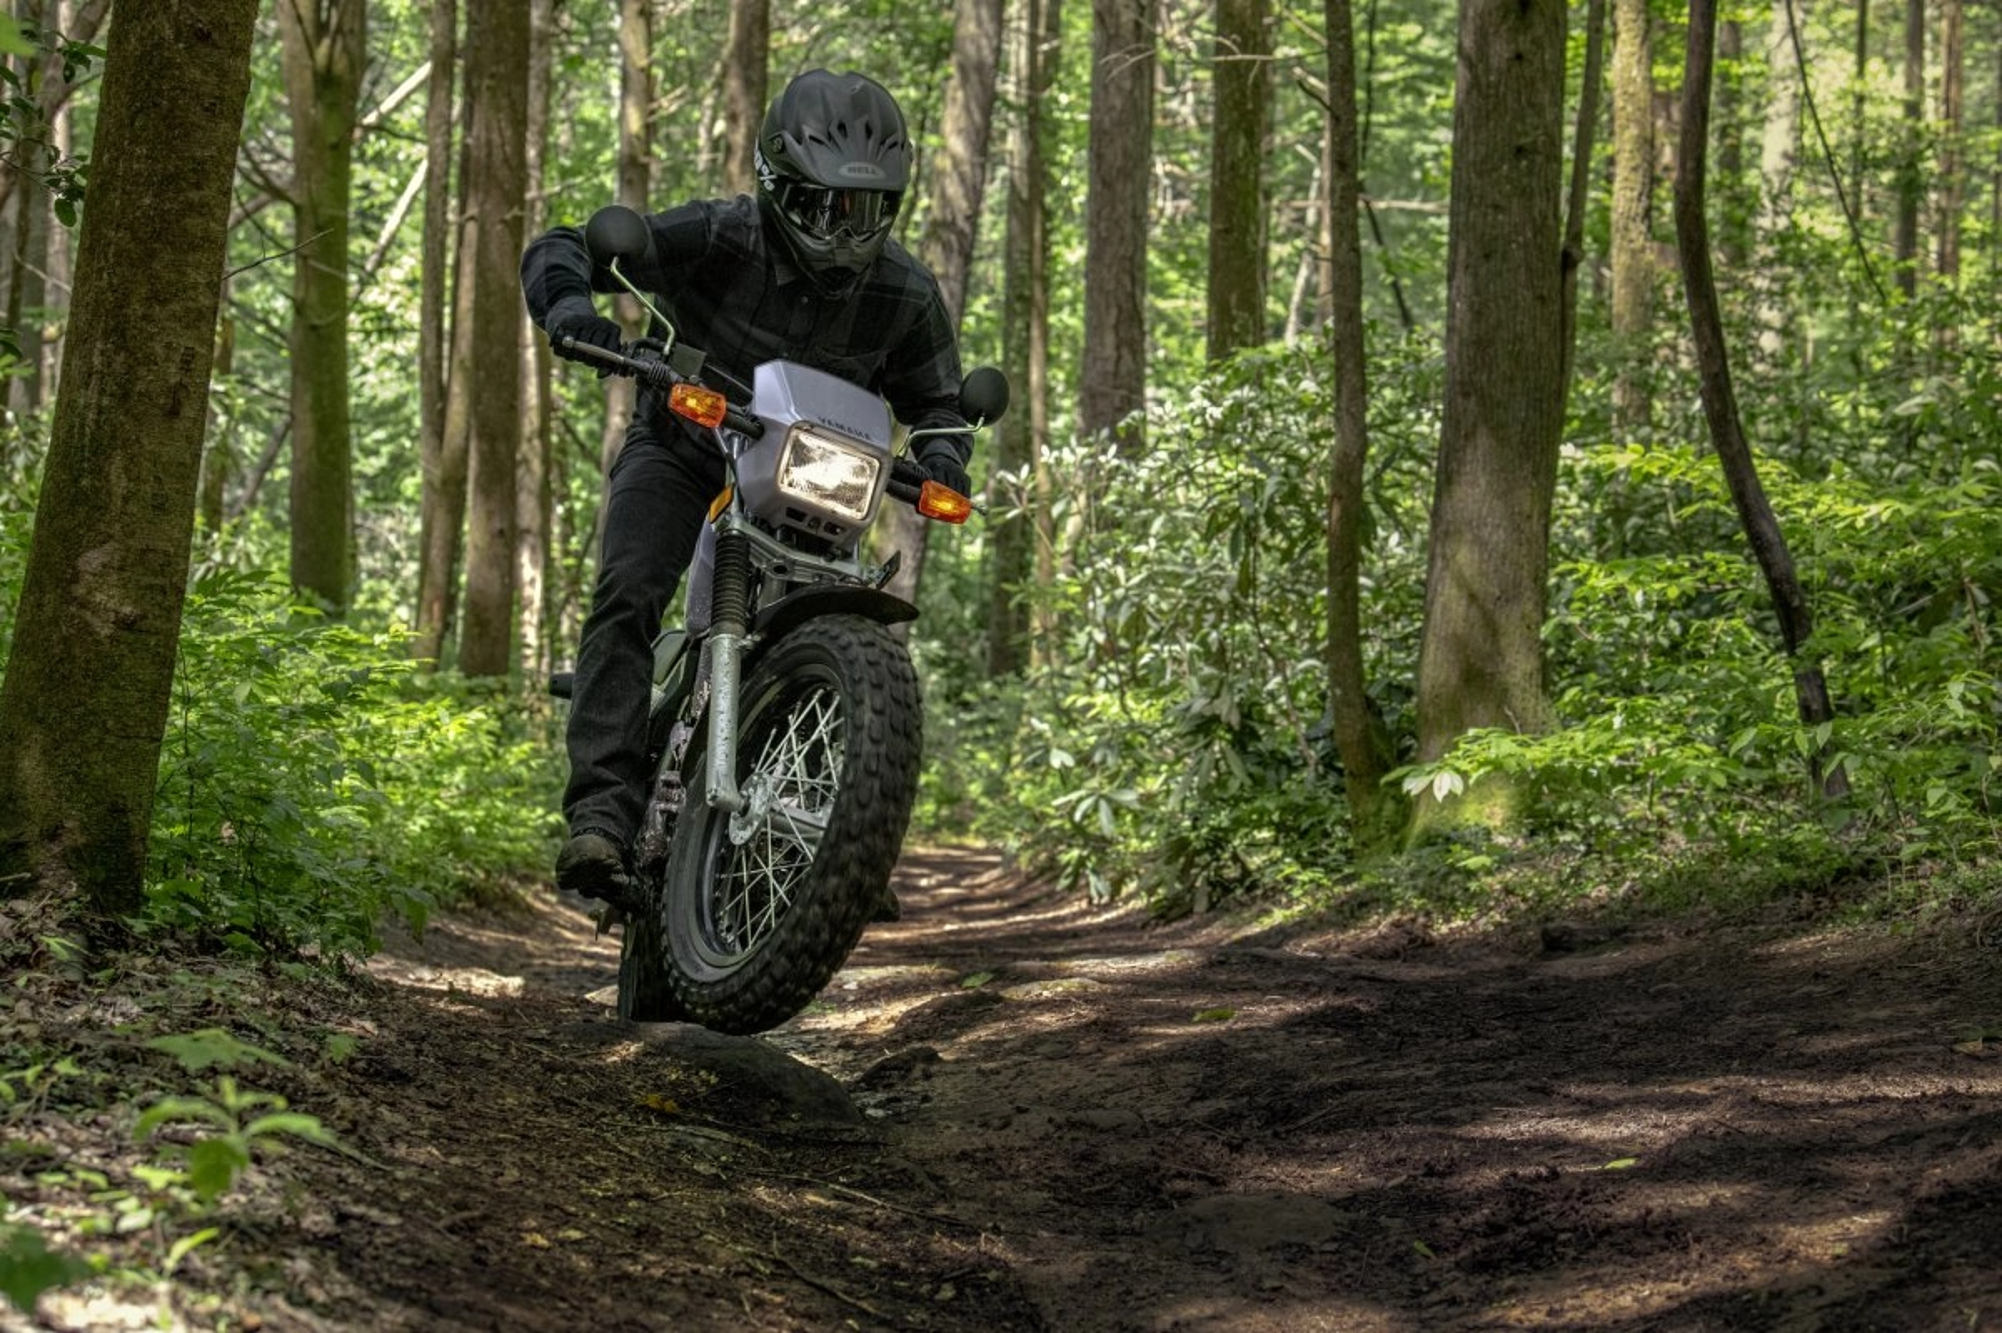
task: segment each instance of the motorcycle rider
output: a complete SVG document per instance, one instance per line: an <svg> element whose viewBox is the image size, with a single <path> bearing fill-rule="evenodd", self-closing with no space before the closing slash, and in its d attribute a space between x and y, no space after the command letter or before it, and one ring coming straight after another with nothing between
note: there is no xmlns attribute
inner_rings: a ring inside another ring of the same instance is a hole
<svg viewBox="0 0 2002 1333"><path fill-rule="evenodd" d="M909 185L912 153L902 113L887 89L861 74L813 70L794 78L771 104L756 142L756 196L691 202L646 216L652 250L640 264L621 260L621 272L659 298L680 339L709 353L709 365L748 385L761 362L783 358L816 367L884 395L899 420L916 429L964 425L956 410L962 375L955 334L932 275L889 235ZM630 844L642 813L648 775L644 770L652 638L696 547L710 504L725 485L724 460L704 433L666 410L664 396L643 387L622 448L610 470L598 578L579 648L566 741L571 770L563 805L570 835L555 864L558 887L626 907ZM591 293L622 290L590 257L580 228L558 227L529 243L521 276L528 310L561 355L565 337L612 351L624 346L621 325L595 311ZM965 494L971 436L956 434L924 438L915 457L931 478Z"/></svg>

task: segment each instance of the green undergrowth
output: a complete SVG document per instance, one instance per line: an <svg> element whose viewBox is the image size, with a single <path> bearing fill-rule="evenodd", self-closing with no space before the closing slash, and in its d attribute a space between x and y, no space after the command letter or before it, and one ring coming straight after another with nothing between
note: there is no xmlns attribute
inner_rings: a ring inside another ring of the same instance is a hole
<svg viewBox="0 0 2002 1333"><path fill-rule="evenodd" d="M308 952L328 959L371 953L386 914L420 925L427 912L523 868L547 864L555 828L541 813L556 809L559 747L548 719L502 691L418 670L402 633L333 623L299 607L279 584L251 575L220 573L198 580L189 598L156 799L146 928L256 953Z"/></svg>
<svg viewBox="0 0 2002 1333"><path fill-rule="evenodd" d="M1417 849L1357 837L1332 732L1326 667L1325 470L1331 387L1314 349L1263 348L1224 368L1150 421L1150 449L1129 459L1079 441L1057 443L1049 465L1068 481L1055 519L1082 553L1024 608L1051 628L1020 675L998 682L960 671L954 642L979 635L965 588L940 592L926 652L928 782L918 810L922 830L989 840L1062 887L1099 898L1129 896L1168 916L1240 901L1354 915L1416 911L1444 921L1502 920L1548 912L1796 914L1850 918L1946 914L1993 902L2002 842L2002 473L1991 437L1892 448L1870 424L1901 419L1886 404L1856 410L1845 447L1762 459L1766 487L1792 548L1816 624L1797 661L1784 657L1770 594L1750 553L1714 456L1686 438L1619 446L1579 436L1563 450L1553 525L1545 674L1555 726L1539 735L1477 730L1435 761L1418 761L1415 691L1436 416L1437 351L1415 340L1373 362L1362 584L1366 705L1393 767L1388 790L1403 801L1506 788L1513 800L1506 834L1463 832ZM1800 722L1793 671L1810 662L1823 670L1836 717L1817 727Z"/></svg>
<svg viewBox="0 0 2002 1333"><path fill-rule="evenodd" d="M0 1308L37 1309L57 1327L83 1327L116 1317L118 1327L249 1328L238 1301L255 1281L259 1235L301 1205L279 1162L290 1153L339 1153L353 1158L338 1129L353 1113L332 1090L331 1074L367 1040L345 984L326 970L161 947L88 955L62 935L50 903L18 899L0 905L0 957L7 979L0 1005Z"/></svg>

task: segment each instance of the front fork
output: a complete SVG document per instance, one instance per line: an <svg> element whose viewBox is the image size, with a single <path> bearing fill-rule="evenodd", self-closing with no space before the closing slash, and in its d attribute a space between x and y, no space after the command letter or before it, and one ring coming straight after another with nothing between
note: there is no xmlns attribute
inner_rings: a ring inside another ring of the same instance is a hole
<svg viewBox="0 0 2002 1333"><path fill-rule="evenodd" d="M734 815L742 811L746 803L735 777L740 696L742 651L747 640L751 570L751 542L743 533L726 530L718 533L716 542L711 622L704 646L709 692L708 768L705 795L708 806Z"/></svg>

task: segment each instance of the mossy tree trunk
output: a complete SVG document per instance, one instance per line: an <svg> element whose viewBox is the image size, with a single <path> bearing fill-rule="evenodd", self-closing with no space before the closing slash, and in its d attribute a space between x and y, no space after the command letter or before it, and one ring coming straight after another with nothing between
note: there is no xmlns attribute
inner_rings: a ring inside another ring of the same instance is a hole
<svg viewBox="0 0 2002 1333"><path fill-rule="evenodd" d="M111 26L59 399L0 703L0 892L78 893L105 917L128 914L140 907L147 840L185 592L233 173L246 96L256 0L152 0L122 7Z"/></svg>
<svg viewBox="0 0 2002 1333"><path fill-rule="evenodd" d="M1086 437L1116 432L1119 451L1131 455L1144 448L1144 432L1137 419L1145 403L1147 238L1151 194L1157 0L1093 0L1093 44L1085 232L1084 358L1078 426Z"/></svg>
<svg viewBox="0 0 2002 1333"><path fill-rule="evenodd" d="M1654 276L1652 228L1655 161L1651 31L1648 0L1613 0L1615 35L1612 81L1614 168L1611 219L1610 316L1617 358L1613 398L1615 432L1624 439L1645 432L1652 411L1644 371L1649 352Z"/></svg>
<svg viewBox="0 0 2002 1333"><path fill-rule="evenodd" d="M481 380L469 406L470 452L464 619L458 665L467 676L500 677L510 671L516 624L514 596L516 473L521 431L520 337L524 317L518 273L524 240L529 19L527 4L476 5L469 14L466 76L472 93L468 137L469 218L464 242L473 256L461 279L472 282L470 360Z"/></svg>
<svg viewBox="0 0 2002 1333"><path fill-rule="evenodd" d="M447 365L452 343L447 311L452 287L452 161L457 43L457 0L432 0L429 47L431 67L426 110L426 168L419 325L419 383L421 484L419 577L412 654L435 664L443 655L455 604L456 569L463 513L465 474L463 453L454 452L448 426Z"/></svg>
<svg viewBox="0 0 2002 1333"><path fill-rule="evenodd" d="M353 140L364 60L367 17L365 0L286 0L276 6L293 138L295 240L292 319L289 346L293 427L289 515L291 578L296 587L341 615L349 601L353 564L353 505L348 340L349 290L348 252Z"/></svg>
<svg viewBox="0 0 2002 1333"><path fill-rule="evenodd" d="M1335 427L1327 518L1328 623L1327 666L1334 739L1340 755L1355 847L1363 855L1381 848L1394 838L1398 802L1381 784L1391 760L1388 739L1370 711L1365 686L1360 588L1363 527L1366 521L1364 483L1368 452L1366 354L1360 215L1359 125L1352 7L1349 0L1327 0L1324 7L1328 52L1327 164L1331 284L1330 348L1335 365Z"/></svg>
<svg viewBox="0 0 2002 1333"><path fill-rule="evenodd" d="M1025 603L1041 605L1028 589L1048 582L1048 561L1039 557L1048 523L1047 501L1036 485L1039 463L1047 446L1049 319L1048 159L1044 151L1044 108L1056 71L1061 19L1061 0L1028 0L1020 6L1012 60L1016 72L1015 103L1019 109L1013 136L1006 217L1003 323L1004 366L1012 387L1015 405L994 432L989 494L994 514L989 526L992 549L987 671L994 677L1018 675L1027 663L1031 639ZM994 477L1019 478L1016 488L1005 492Z"/></svg>
<svg viewBox="0 0 2002 1333"><path fill-rule="evenodd" d="M1563 329L1560 230L1565 6L1558 0L1462 0L1450 207L1445 399L1433 504L1418 687L1419 759L1438 760L1469 730L1491 727L1534 732L1547 725L1541 634L1547 603L1548 539L1563 407ZM1508 785L1491 778L1448 803L1424 799L1414 809L1414 836L1461 819L1506 826L1519 813Z"/></svg>
<svg viewBox="0 0 2002 1333"><path fill-rule="evenodd" d="M723 147L722 183L725 194L749 194L755 190L754 150L769 98L770 0L735 0L731 7L727 43L722 61Z"/></svg>
<svg viewBox="0 0 2002 1333"><path fill-rule="evenodd" d="M1207 354L1214 361L1265 340L1267 223L1263 177L1270 112L1270 22L1266 0L1215 0L1217 34L1213 50L1214 101L1211 143L1210 219L1206 302L1208 315Z"/></svg>

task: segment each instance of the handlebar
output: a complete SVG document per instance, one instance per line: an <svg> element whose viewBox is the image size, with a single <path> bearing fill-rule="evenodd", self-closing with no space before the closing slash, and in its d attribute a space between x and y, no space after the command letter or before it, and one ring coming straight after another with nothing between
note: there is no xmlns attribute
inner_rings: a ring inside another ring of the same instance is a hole
<svg viewBox="0 0 2002 1333"><path fill-rule="evenodd" d="M567 353L582 353L586 359L598 362L607 372L629 376L649 386L665 391L689 379L674 368L667 360L657 357L636 357L624 352L616 352L566 335L556 344L557 350ZM764 422L732 405L726 408L722 425L753 439L761 438L765 429Z"/></svg>
<svg viewBox="0 0 2002 1333"><path fill-rule="evenodd" d="M918 503L923 483L926 479L926 473L909 455L893 458L891 477L885 492L892 497L914 506Z"/></svg>
<svg viewBox="0 0 2002 1333"><path fill-rule="evenodd" d="M581 355L585 360L598 363L608 373L625 375L664 392L689 379L660 357L637 357L566 336L556 343L557 350ZM887 495L916 507L928 474L909 454L893 458L891 476L886 486ZM764 421L734 406L725 409L722 425L751 439L761 438L765 431Z"/></svg>

